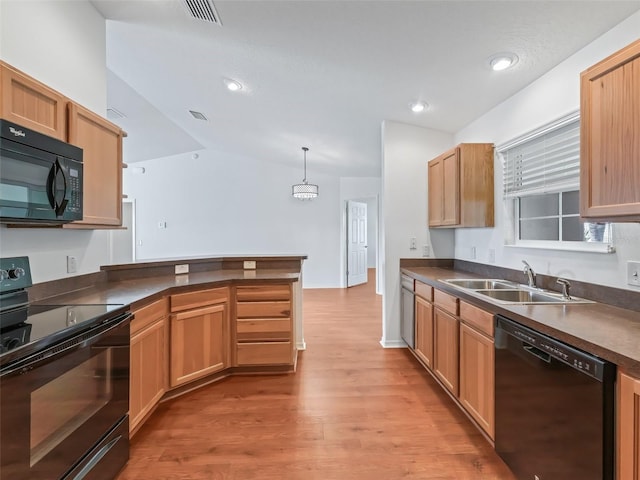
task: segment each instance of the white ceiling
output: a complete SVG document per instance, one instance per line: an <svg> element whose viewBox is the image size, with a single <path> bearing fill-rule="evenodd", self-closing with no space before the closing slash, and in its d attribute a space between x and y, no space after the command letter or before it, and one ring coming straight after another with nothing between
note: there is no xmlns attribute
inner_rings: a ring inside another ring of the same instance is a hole
<svg viewBox="0 0 640 480"><path fill-rule="evenodd" d="M218 152L298 165L302 164L301 146L308 146L309 176L316 170L343 176L380 176L381 123L385 118L453 133L491 109L640 8L640 1L301 1L214 1L223 24L219 26L188 17L179 0L91 0L107 20L108 69L122 82L109 86L109 104L126 114L125 126L131 138L137 134L147 142L156 142L153 155L162 150L172 128L176 141L166 148L166 152L188 151L198 144ZM492 54L505 51L516 53L521 59L515 68L502 72L491 72L487 60ZM149 127L149 113L139 114L136 105L145 104L127 97L126 88L133 89L167 121L157 121L157 135ZM430 110L416 115L407 106L416 98L430 103ZM237 94L226 90L223 77L238 79L246 88ZM138 151L141 146L129 148L128 162L148 158L151 153ZM193 119L187 110L202 111L208 118L207 123Z"/></svg>

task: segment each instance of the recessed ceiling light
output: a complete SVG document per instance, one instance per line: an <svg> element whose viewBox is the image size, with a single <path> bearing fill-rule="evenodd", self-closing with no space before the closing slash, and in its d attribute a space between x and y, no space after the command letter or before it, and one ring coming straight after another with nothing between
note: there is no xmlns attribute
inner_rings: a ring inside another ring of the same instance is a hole
<svg viewBox="0 0 640 480"><path fill-rule="evenodd" d="M429 105L425 102L417 101L410 104L410 106L411 110L415 113L420 113L427 109Z"/></svg>
<svg viewBox="0 0 640 480"><path fill-rule="evenodd" d="M497 71L501 71L512 67L518 63L518 56L512 53L500 53L492 56L489 60L489 64L492 70Z"/></svg>
<svg viewBox="0 0 640 480"><path fill-rule="evenodd" d="M241 83L237 81L230 79L225 78L223 80L228 90L233 91L233 92L241 90L243 87Z"/></svg>

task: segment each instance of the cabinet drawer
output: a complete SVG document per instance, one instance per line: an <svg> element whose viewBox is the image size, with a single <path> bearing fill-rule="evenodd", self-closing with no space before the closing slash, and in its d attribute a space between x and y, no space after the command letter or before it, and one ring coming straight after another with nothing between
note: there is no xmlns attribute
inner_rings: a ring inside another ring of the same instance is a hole
<svg viewBox="0 0 640 480"><path fill-rule="evenodd" d="M176 312L186 310L203 306L227 301L228 297L228 288L224 287L197 291L173 295L171 297L171 312Z"/></svg>
<svg viewBox="0 0 640 480"><path fill-rule="evenodd" d="M248 318L291 317L291 303L288 301L261 301L257 302L237 302L237 318Z"/></svg>
<svg viewBox="0 0 640 480"><path fill-rule="evenodd" d="M131 323L131 334L132 336L157 320L168 314L168 299L165 297L139 309L134 312L134 318Z"/></svg>
<svg viewBox="0 0 640 480"><path fill-rule="evenodd" d="M237 320L237 342L244 342L269 341L285 341L287 342L291 340L291 322L290 318L276 319L270 319L241 319Z"/></svg>
<svg viewBox="0 0 640 480"><path fill-rule="evenodd" d="M492 338L494 337L494 325L493 314L490 313L463 301L460 301L460 317L462 321L472 326L481 332Z"/></svg>
<svg viewBox="0 0 640 480"><path fill-rule="evenodd" d="M272 301L283 300L288 301L291 297L290 285L275 285L259 286L237 287L236 292L237 301Z"/></svg>
<svg viewBox="0 0 640 480"><path fill-rule="evenodd" d="M457 297L451 295L437 289L434 289L434 303L440 308L454 315L458 315L458 305L459 301Z"/></svg>
<svg viewBox="0 0 640 480"><path fill-rule="evenodd" d="M415 281L415 294L421 297L430 302L433 300L433 287L430 286L419 281Z"/></svg>
<svg viewBox="0 0 640 480"><path fill-rule="evenodd" d="M238 365L258 365L281 364L290 364L292 356L292 347L291 342L270 342L268 343L239 343L237 346L237 359Z"/></svg>

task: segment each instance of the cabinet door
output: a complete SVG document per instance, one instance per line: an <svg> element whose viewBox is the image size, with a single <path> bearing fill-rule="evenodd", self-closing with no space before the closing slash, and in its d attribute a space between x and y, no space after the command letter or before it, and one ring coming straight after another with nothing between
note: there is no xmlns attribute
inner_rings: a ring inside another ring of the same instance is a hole
<svg viewBox="0 0 640 480"><path fill-rule="evenodd" d="M460 222L460 196L459 192L460 174L459 161L460 163L459 150L456 148L444 156L442 161L443 165L443 206L442 208L443 212L442 225L458 225Z"/></svg>
<svg viewBox="0 0 640 480"><path fill-rule="evenodd" d="M443 221L443 191L444 173L442 159L435 159L428 163L428 210L429 214L428 223L429 226L441 226Z"/></svg>
<svg viewBox="0 0 640 480"><path fill-rule="evenodd" d="M640 480L640 381L619 371L618 380L618 404L617 433L618 437L617 458L617 480Z"/></svg>
<svg viewBox="0 0 640 480"><path fill-rule="evenodd" d="M171 387L175 387L223 369L225 365L226 351L228 340L227 320L228 316L226 303L182 312L171 315L171 356L170 379Z"/></svg>
<svg viewBox="0 0 640 480"><path fill-rule="evenodd" d="M82 225L103 226L120 226L122 221L122 139L124 134L120 128L92 112L74 103L70 103L69 112L69 142L83 149L83 173L84 177L83 198L83 220L69 225L73 228L77 228Z"/></svg>
<svg viewBox="0 0 640 480"><path fill-rule="evenodd" d="M434 312L434 371L436 375L443 383L447 389L451 391L454 395L458 396L459 356L459 323L457 318L435 307Z"/></svg>
<svg viewBox="0 0 640 480"><path fill-rule="evenodd" d="M1 90L0 101L0 117L4 119L41 133L51 136L63 141L67 141L67 126L66 109L67 99L62 95L30 77L4 63L0 63Z"/></svg>
<svg viewBox="0 0 640 480"><path fill-rule="evenodd" d="M134 430L142 419L151 411L166 391L166 365L167 361L166 354L167 324L166 318L162 318L131 337L130 354L131 361L130 372L130 431Z"/></svg>
<svg viewBox="0 0 640 480"><path fill-rule="evenodd" d="M460 330L460 401L467 411L478 423L493 440L494 437L494 341L466 325L461 323Z"/></svg>
<svg viewBox="0 0 640 480"><path fill-rule="evenodd" d="M640 157L640 39L581 74L581 217L633 221L640 221L640 169L637 162Z"/></svg>
<svg viewBox="0 0 640 480"><path fill-rule="evenodd" d="M421 298L416 296L415 301L415 320L416 324L415 329L416 341L415 352L425 364L428 368L433 368L433 305Z"/></svg>

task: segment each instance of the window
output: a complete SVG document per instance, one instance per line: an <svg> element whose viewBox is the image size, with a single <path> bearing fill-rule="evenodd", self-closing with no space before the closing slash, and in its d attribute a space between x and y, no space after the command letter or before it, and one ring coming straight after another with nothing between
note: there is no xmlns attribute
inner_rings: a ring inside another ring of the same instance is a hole
<svg viewBox="0 0 640 480"><path fill-rule="evenodd" d="M503 159L505 209L510 225L507 229L507 244L525 247L603 251L613 252L611 224L582 222L579 215L580 145L580 129L579 116L577 112L497 148Z"/></svg>

